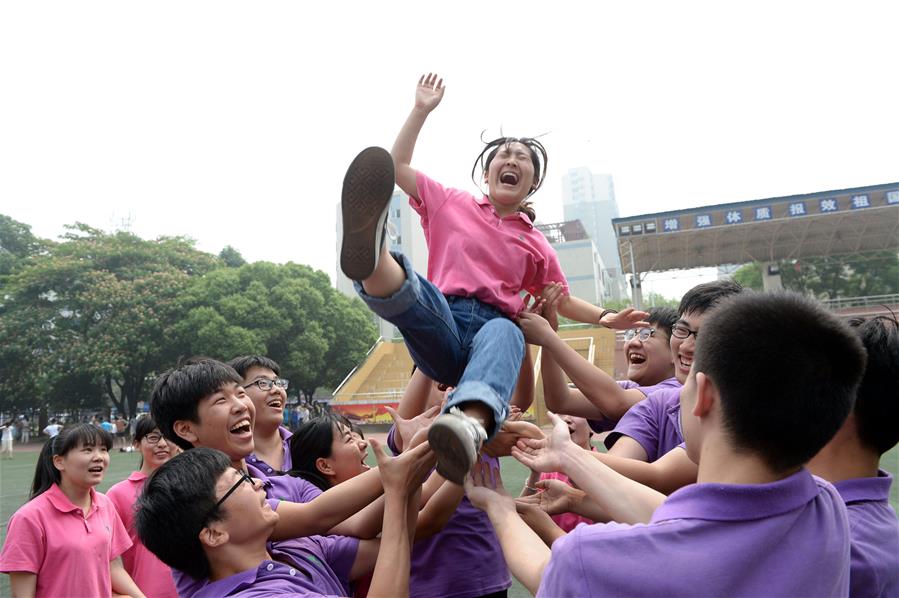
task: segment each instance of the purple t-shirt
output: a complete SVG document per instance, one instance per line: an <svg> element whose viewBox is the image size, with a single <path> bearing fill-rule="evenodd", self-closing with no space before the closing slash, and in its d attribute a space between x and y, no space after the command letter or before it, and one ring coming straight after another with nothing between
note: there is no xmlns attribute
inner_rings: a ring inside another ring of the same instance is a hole
<svg viewBox="0 0 899 598"><path fill-rule="evenodd" d="M653 462L684 441L680 428L680 404L679 399L681 386L657 390L645 399L637 403L625 414L605 440L606 447L610 449L621 436L629 436L638 442L646 452L648 462Z"/></svg>
<svg viewBox="0 0 899 598"><path fill-rule="evenodd" d="M899 521L896 513L888 502L892 478L887 472L880 470L877 477L850 479L834 483L846 505L850 524L851 545L850 584L850 597L870 596L899 596Z"/></svg>
<svg viewBox="0 0 899 598"><path fill-rule="evenodd" d="M716 484L692 484L671 494L654 514L649 524L630 525L617 523L581 525L553 544L551 557L543 575L537 596L818 596L846 596L849 590L849 525L844 504L834 487L803 470L775 483L754 485Z"/></svg>
<svg viewBox="0 0 899 598"><path fill-rule="evenodd" d="M273 595L320 596L352 596L348 577L357 553L359 539L342 536L310 536L284 541L269 543L268 549L272 559L262 561L259 566L214 582L206 582L193 594L193 598L218 598L223 596L264 597Z"/></svg>
<svg viewBox="0 0 899 598"><path fill-rule="evenodd" d="M618 385L625 390L632 389L640 390L644 396L648 396L658 390L666 388L680 388L681 384L674 376L654 385L642 386L630 380L625 380L617 381ZM593 432L600 433L612 430L620 420L604 419L599 420L589 419L587 421Z"/></svg>
<svg viewBox="0 0 899 598"><path fill-rule="evenodd" d="M411 557L410 598L469 598L499 592L511 587L511 577L493 526L486 514L473 506L464 496L459 506L442 530L430 538L414 543ZM394 442L395 428L391 427L388 436L388 445L395 455L399 453ZM499 467L498 459L484 455L483 459L493 467Z"/></svg>
<svg viewBox="0 0 899 598"><path fill-rule="evenodd" d="M290 450L289 440L293 434L286 428L279 425L279 434L282 440L283 454L283 468L279 471L288 472L292 467L292 460ZM255 453L252 453L245 459L246 463L254 465L257 469L264 472L269 475L278 475L278 471L263 460L257 457Z"/></svg>

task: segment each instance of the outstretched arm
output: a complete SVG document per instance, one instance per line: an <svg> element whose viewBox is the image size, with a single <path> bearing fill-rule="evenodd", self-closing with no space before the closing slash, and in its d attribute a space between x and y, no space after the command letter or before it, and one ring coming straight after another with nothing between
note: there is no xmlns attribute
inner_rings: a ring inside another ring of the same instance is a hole
<svg viewBox="0 0 899 598"><path fill-rule="evenodd" d="M443 80L433 73L420 77L416 90L415 105L395 140L391 153L394 163L396 182L405 193L417 199L416 171L410 165L417 138L428 115L441 102L444 92Z"/></svg>
<svg viewBox="0 0 899 598"><path fill-rule="evenodd" d="M570 319L580 322L591 324L599 324L608 328L623 330L640 327L649 327L650 325L645 319L650 315L646 312L638 311L633 308L627 308L617 313L608 313L601 319L603 308L596 306L576 297L566 295L560 299L558 309L560 314Z"/></svg>
<svg viewBox="0 0 899 598"><path fill-rule="evenodd" d="M639 483L654 489L664 494L669 494L686 485L697 482L698 467L687 455L686 451L680 447L676 447L652 463L603 453L590 453L594 458L619 473Z"/></svg>

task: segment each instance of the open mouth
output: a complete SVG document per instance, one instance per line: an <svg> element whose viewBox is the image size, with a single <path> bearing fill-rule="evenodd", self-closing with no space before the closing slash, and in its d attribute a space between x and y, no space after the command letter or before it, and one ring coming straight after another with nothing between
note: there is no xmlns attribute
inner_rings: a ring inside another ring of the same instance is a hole
<svg viewBox="0 0 899 598"><path fill-rule="evenodd" d="M692 358L687 358L683 356L679 356L678 362L683 369L689 370L692 365Z"/></svg>
<svg viewBox="0 0 899 598"><path fill-rule="evenodd" d="M244 435L252 433L252 428L249 419L244 419L237 423L229 429L230 433L237 435Z"/></svg>
<svg viewBox="0 0 899 598"><path fill-rule="evenodd" d="M283 400L279 397L275 397L270 399L266 402L266 406L280 410L284 409L283 408Z"/></svg>
<svg viewBox="0 0 899 598"><path fill-rule="evenodd" d="M364 470L369 470L370 468L365 462L367 458L368 454L367 449L363 454L361 459L360 461L361 465Z"/></svg>
<svg viewBox="0 0 899 598"><path fill-rule="evenodd" d="M627 354L628 363L635 364L640 364L645 363L646 359L645 355L634 352L631 352Z"/></svg>
<svg viewBox="0 0 899 598"><path fill-rule="evenodd" d="M519 175L514 172L510 171L505 171L500 176L500 182L504 184L513 186L518 184L519 180Z"/></svg>
<svg viewBox="0 0 899 598"><path fill-rule="evenodd" d="M104 472L105 468L102 466L95 466L88 468L88 472L92 474L101 474Z"/></svg>

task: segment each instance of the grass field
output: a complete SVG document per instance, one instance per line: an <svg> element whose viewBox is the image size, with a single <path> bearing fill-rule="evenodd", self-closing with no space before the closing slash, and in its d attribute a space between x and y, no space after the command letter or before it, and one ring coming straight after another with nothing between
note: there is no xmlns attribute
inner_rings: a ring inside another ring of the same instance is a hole
<svg viewBox="0 0 899 598"><path fill-rule="evenodd" d="M5 540L6 524L10 516L26 501L31 482L38 453L34 451L17 452L13 460L0 461L0 523L0 545ZM135 453L126 453L112 452L110 466L103 483L97 488L101 491L105 491L112 485L124 479L138 467L139 456ZM502 458L502 472L504 483L511 493L516 494L521 488L528 473L526 469L512 458ZM895 477L899 477L899 446L890 451L881 459L881 467L889 472ZM510 598L526 597L531 595L515 580L509 594ZM891 491L891 504L899 512L899 484L894 482ZM8 576L0 574L0 596L9 596Z"/></svg>

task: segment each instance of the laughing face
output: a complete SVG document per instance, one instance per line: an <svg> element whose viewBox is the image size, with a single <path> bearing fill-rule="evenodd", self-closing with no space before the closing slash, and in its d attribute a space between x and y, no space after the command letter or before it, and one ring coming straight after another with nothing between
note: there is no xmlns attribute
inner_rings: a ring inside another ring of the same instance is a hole
<svg viewBox="0 0 899 598"><path fill-rule="evenodd" d="M253 430L255 418L255 406L243 387L235 382L227 382L218 389L200 400L197 410L198 421L178 420L172 425L176 433L196 447L206 447L223 451L235 464L254 451Z"/></svg>
<svg viewBox="0 0 899 598"><path fill-rule="evenodd" d="M653 386L674 375L674 363L668 337L663 329L657 329L647 340L641 340L639 333L625 343L624 350L628 365L627 378L641 386Z"/></svg>
<svg viewBox="0 0 899 598"><path fill-rule="evenodd" d="M250 539L255 539L261 535L267 538L279 519L277 512L271 509L260 481L254 479L252 485L245 481L241 482L241 473L229 467L219 478L216 484L216 497L221 498L237 483L237 488L221 505L224 519L211 525L225 528L229 536L229 540L240 545Z"/></svg>
<svg viewBox="0 0 899 598"><path fill-rule="evenodd" d="M283 421L283 412L287 397L287 393L285 389L273 384L269 390L262 390L256 382L262 380L270 383L280 378L271 370L264 367L255 366L248 369L245 376L243 386L254 404L256 415L255 425L261 430L272 430L278 427Z"/></svg>
<svg viewBox="0 0 899 598"><path fill-rule="evenodd" d="M175 445L169 443L161 433L158 428L141 438L139 442L135 443L142 456L144 463L152 470L156 469L174 456L173 450Z"/></svg>
<svg viewBox="0 0 899 598"><path fill-rule="evenodd" d="M328 479L332 486L352 478L370 469L365 460L368 454L368 443L349 428L340 423L334 423L332 431L333 437L330 456L318 460L317 466Z"/></svg>
<svg viewBox="0 0 899 598"><path fill-rule="evenodd" d="M675 370L675 376L680 383L684 384L690 371L692 365L696 342L696 336L704 319L704 314L690 313L682 315L675 325L675 328L688 329L693 332L688 334L687 338L678 338L673 331L670 341L671 354L674 360Z"/></svg>
<svg viewBox="0 0 899 598"><path fill-rule="evenodd" d="M485 175L487 184L489 188L489 198L500 217L517 213L518 207L531 191L535 183L535 172L530 149L520 142L513 142L500 148L489 165Z"/></svg>

